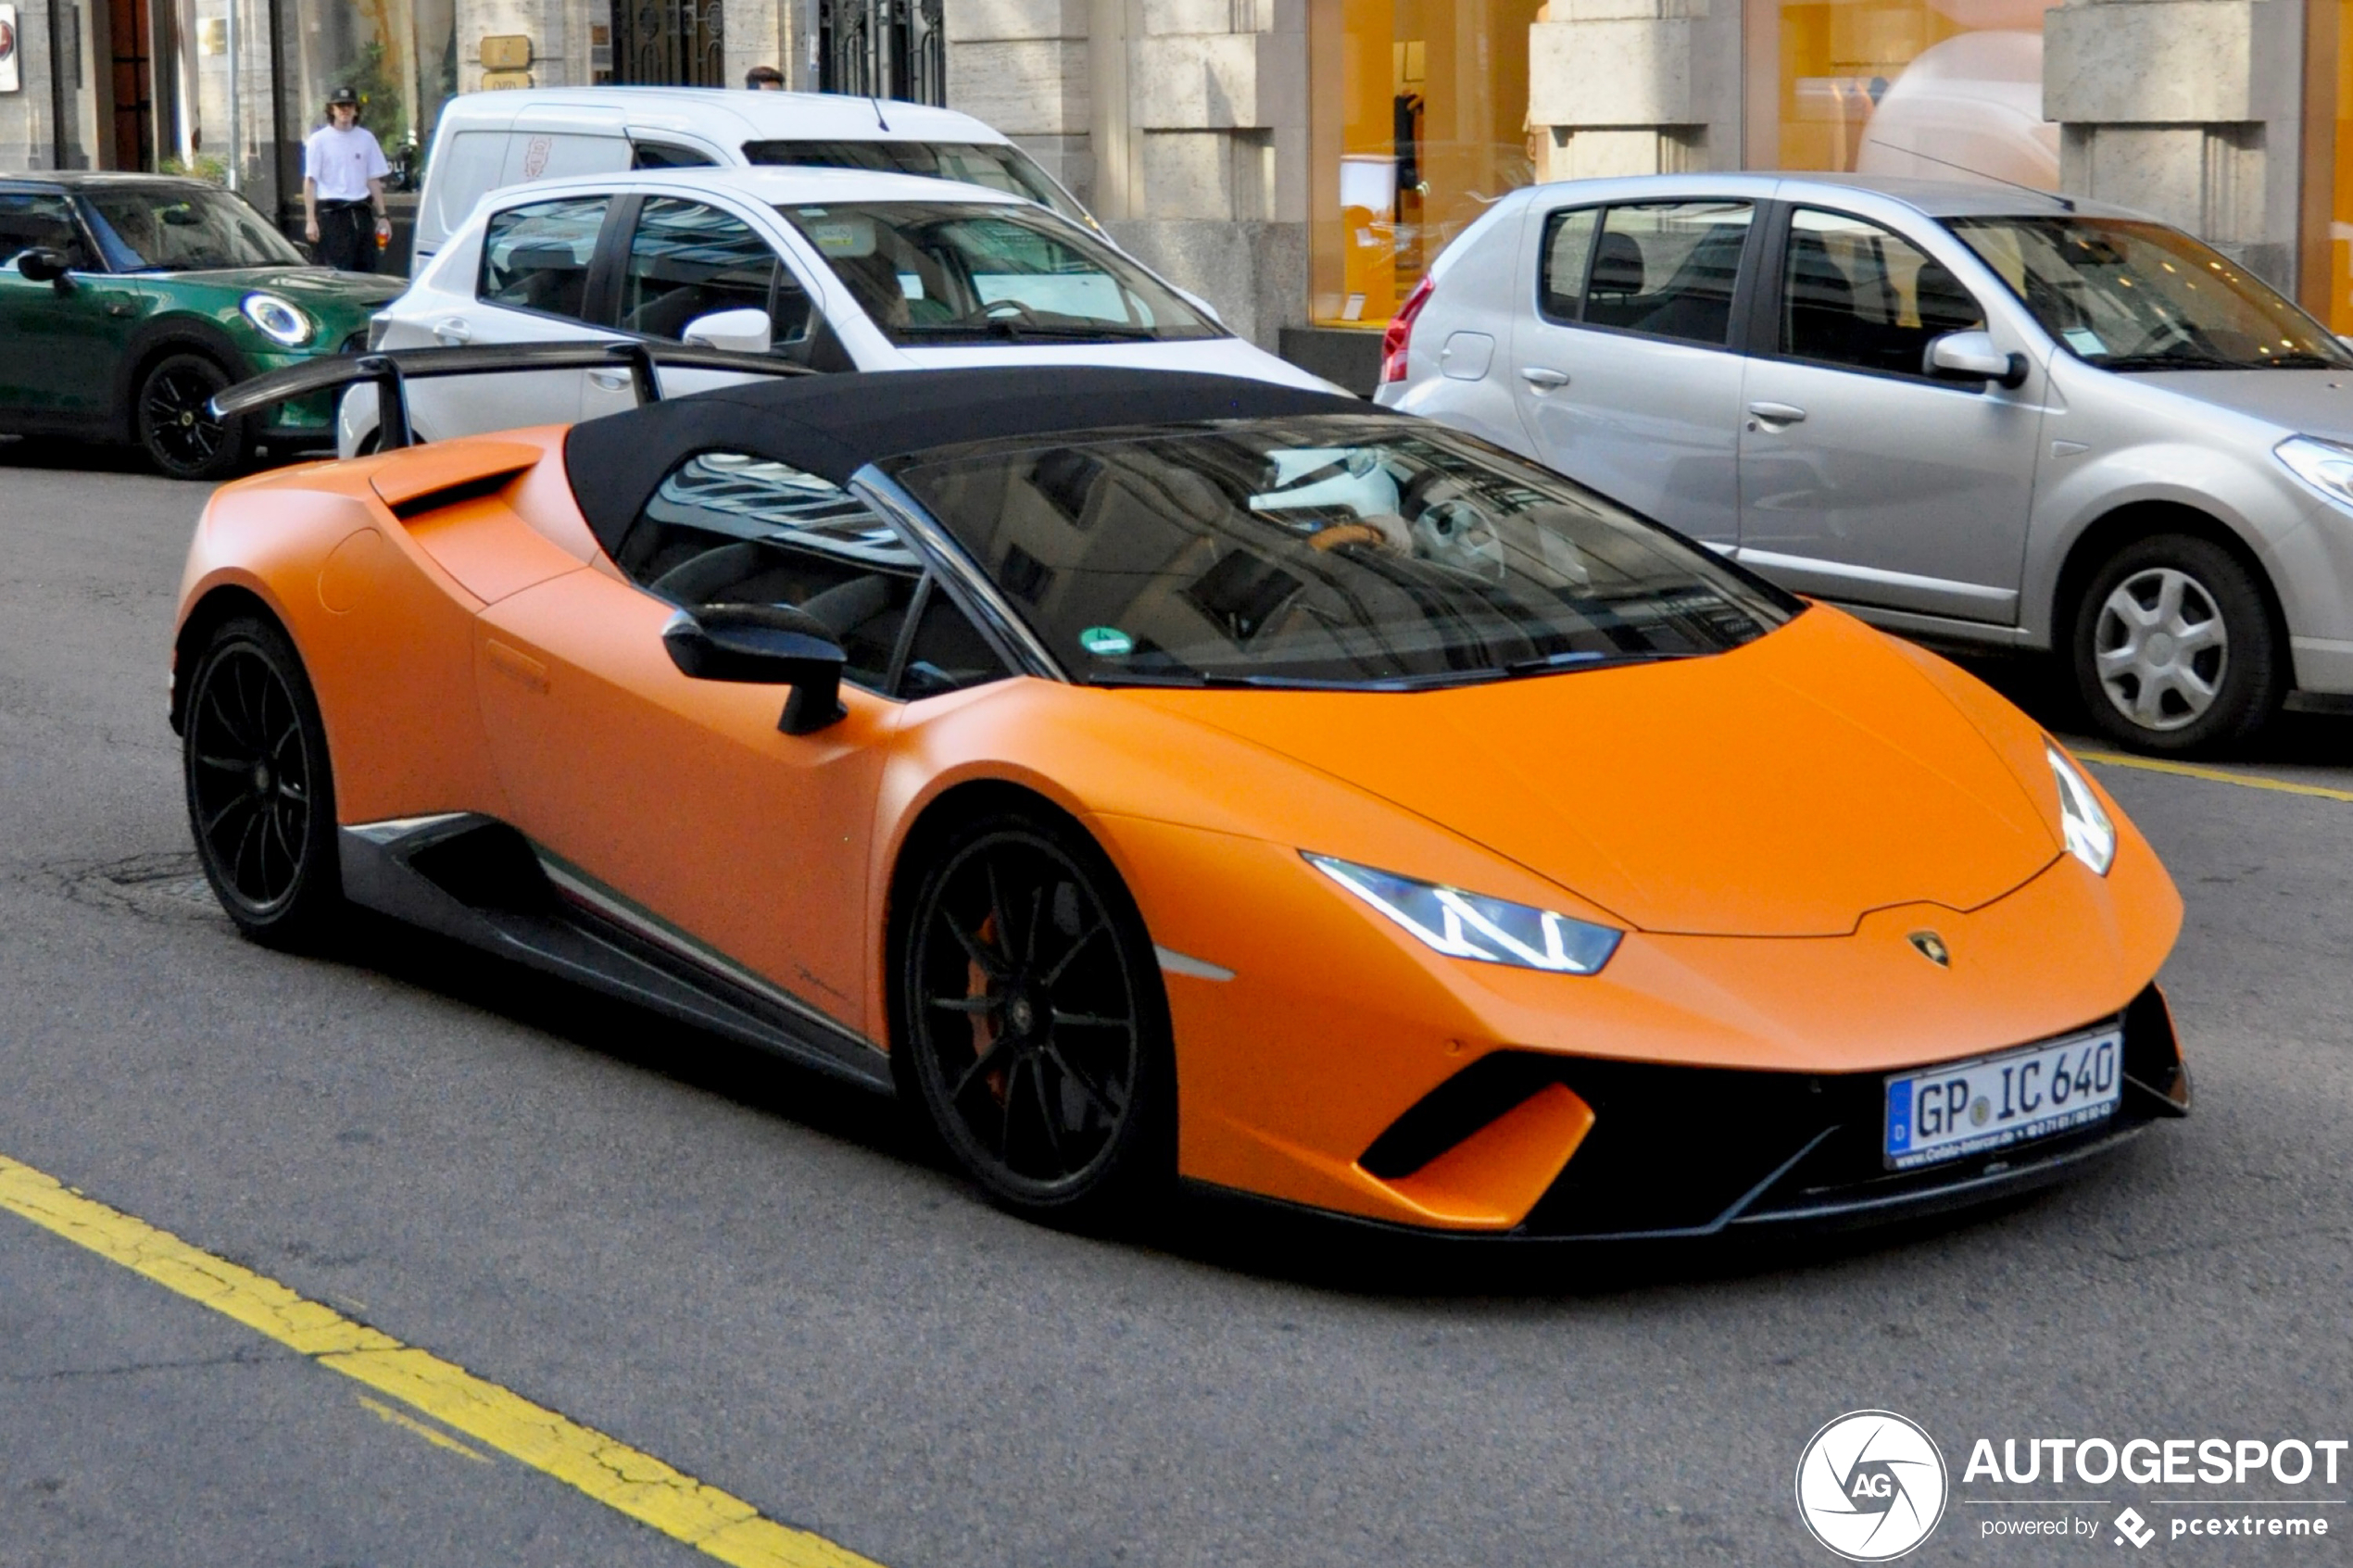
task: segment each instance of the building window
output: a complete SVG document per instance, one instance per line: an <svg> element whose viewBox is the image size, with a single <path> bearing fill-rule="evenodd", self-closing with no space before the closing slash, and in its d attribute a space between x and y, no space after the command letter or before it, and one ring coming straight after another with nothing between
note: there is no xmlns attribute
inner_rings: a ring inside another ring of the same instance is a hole
<svg viewBox="0 0 2353 1568"><path fill-rule="evenodd" d="M1748 114L1745 161L1750 168L1843 171L1948 179L1974 176L2056 190L2058 177L2058 127L2042 119L2042 19L2052 0L1969 0L1964 4L1932 4L1928 0L1746 0Z"/></svg>
<svg viewBox="0 0 2353 1568"><path fill-rule="evenodd" d="M1538 19L1539 0L1310 0L1310 40L1312 318L1319 324L1378 329L1385 324L1442 247L1502 195L1533 180L1527 123L1529 28Z"/></svg>

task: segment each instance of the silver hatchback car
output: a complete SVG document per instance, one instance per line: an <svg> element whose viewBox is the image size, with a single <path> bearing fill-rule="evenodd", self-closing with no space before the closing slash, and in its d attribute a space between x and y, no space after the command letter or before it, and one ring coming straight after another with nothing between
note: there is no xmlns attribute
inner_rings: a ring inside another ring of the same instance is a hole
<svg viewBox="0 0 2353 1568"><path fill-rule="evenodd" d="M2057 652L2069 661L2095 722L2117 740L2150 751L2188 754L2231 744L2287 706L2353 712L2353 354L2310 317L2234 263L2177 229L2120 208L1976 184L1727 173L1561 182L1511 193L1446 249L1389 330L1379 402L1432 417L1530 456L1806 593L1928 642Z"/></svg>

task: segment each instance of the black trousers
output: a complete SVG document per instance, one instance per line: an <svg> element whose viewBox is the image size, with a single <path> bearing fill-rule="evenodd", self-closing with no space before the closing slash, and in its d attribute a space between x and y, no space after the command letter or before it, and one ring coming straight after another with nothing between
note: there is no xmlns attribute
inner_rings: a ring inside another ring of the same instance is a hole
<svg viewBox="0 0 2353 1568"><path fill-rule="evenodd" d="M345 204L320 203L318 212L320 238L315 246L315 259L321 264L343 270L371 273L376 270L379 257L373 215L369 203L363 201Z"/></svg>

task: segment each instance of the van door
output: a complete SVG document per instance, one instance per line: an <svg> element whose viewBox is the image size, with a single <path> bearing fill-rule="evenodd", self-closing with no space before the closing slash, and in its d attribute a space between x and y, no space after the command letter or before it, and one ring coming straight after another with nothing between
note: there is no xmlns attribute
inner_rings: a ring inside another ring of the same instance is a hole
<svg viewBox="0 0 2353 1568"><path fill-rule="evenodd" d="M510 135L504 127L493 129L465 129L438 139L427 175L427 190L420 204L410 270L412 278L420 274L484 194L500 184Z"/></svg>
<svg viewBox="0 0 2353 1568"><path fill-rule="evenodd" d="M1702 198L1555 209L1532 227L1538 237L1538 287L1516 313L1508 375L1536 455L1548 466L1695 539L1730 549L1739 539L1738 436L1743 360L1731 340L1734 293L1749 245L1755 207L1748 200Z"/></svg>

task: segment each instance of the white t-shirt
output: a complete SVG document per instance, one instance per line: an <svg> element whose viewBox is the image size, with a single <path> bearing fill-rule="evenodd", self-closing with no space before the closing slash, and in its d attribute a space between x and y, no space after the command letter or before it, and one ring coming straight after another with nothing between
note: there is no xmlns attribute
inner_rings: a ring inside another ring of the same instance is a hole
<svg viewBox="0 0 2353 1568"><path fill-rule="evenodd" d="M321 201L356 201L369 198L368 180L386 176L390 168L372 132L356 124L348 131L323 125L309 135L305 145L305 178L316 182L316 194Z"/></svg>

